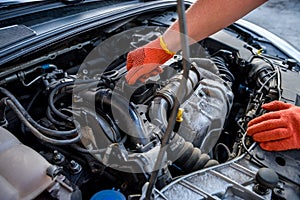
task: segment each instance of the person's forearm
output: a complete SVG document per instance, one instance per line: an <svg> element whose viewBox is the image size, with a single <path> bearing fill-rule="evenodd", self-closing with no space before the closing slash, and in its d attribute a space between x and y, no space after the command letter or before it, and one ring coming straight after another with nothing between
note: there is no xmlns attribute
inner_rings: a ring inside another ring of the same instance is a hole
<svg viewBox="0 0 300 200"><path fill-rule="evenodd" d="M201 40L214 33L231 24L251 11L262 4L268 0L197 0L188 10L186 13L187 27L188 35L192 40L197 41ZM180 49L180 42L179 25L177 21L163 34L163 38L167 45L169 49L174 52L178 51ZM189 42L192 43L192 41Z"/></svg>

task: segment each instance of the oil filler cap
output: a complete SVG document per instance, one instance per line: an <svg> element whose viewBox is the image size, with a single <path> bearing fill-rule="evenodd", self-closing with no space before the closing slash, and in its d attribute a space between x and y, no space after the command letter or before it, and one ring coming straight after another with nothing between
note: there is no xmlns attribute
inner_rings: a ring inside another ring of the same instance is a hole
<svg viewBox="0 0 300 200"><path fill-rule="evenodd" d="M98 192L92 196L93 197L89 200L126 200L125 196L120 192L115 190L103 190L99 192Z"/></svg>
<svg viewBox="0 0 300 200"><path fill-rule="evenodd" d="M256 192L259 194L267 194L269 189L273 189L277 184L279 182L279 178L275 171L273 169L267 168L260 168L257 173L256 176L256 180L257 184L254 188L255 192Z"/></svg>

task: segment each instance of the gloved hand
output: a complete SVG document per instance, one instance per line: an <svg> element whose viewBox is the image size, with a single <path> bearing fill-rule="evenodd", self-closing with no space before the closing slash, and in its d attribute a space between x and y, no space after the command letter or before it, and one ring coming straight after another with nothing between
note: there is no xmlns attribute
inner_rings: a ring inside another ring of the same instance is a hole
<svg viewBox="0 0 300 200"><path fill-rule="evenodd" d="M280 151L300 148L300 107L295 106L291 104L286 103L279 101L274 101L263 105L262 108L270 112L251 120L248 124L247 134L252 137L257 142L259 142L262 149L270 151Z"/></svg>
<svg viewBox="0 0 300 200"><path fill-rule="evenodd" d="M128 53L127 58L127 68L128 72L125 78L130 85L135 83L137 80L144 81L151 76L157 75L163 71L160 66L161 65L171 58L172 58L175 53L168 50L168 49L161 36L153 41L135 50Z"/></svg>

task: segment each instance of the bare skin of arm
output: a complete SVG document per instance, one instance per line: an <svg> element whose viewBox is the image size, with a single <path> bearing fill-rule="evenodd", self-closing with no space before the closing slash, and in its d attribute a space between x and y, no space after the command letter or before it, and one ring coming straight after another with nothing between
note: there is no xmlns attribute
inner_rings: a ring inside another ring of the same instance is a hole
<svg viewBox="0 0 300 200"><path fill-rule="evenodd" d="M225 27L226 27L245 15L254 9L267 1L268 0L198 0L187 10L186 15L188 36L195 41L201 40ZM163 34L163 38L169 50L175 52L180 49L180 40L179 25L177 20L173 25L168 28L167 31Z"/></svg>

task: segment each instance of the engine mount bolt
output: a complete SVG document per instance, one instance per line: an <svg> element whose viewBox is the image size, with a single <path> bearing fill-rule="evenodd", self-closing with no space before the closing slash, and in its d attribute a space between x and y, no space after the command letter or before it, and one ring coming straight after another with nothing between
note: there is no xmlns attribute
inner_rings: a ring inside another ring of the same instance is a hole
<svg viewBox="0 0 300 200"><path fill-rule="evenodd" d="M60 164L64 162L65 158L65 156L56 150L54 150L53 154L54 154L53 156L53 160L55 164Z"/></svg>
<svg viewBox="0 0 300 200"><path fill-rule="evenodd" d="M70 166L69 164L72 174L77 174L81 172L82 168L80 164L73 160L70 161Z"/></svg>

